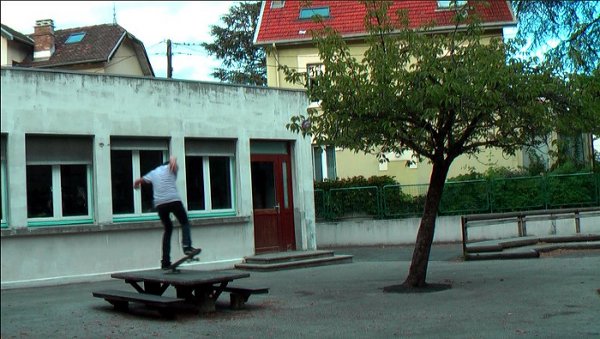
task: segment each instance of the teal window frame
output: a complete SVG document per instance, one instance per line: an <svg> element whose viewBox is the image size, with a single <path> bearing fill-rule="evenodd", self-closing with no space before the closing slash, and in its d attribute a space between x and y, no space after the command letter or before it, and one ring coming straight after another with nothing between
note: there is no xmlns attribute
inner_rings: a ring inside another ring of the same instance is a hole
<svg viewBox="0 0 600 339"><path fill-rule="evenodd" d="M323 7L301 8L300 11L299 15L299 19L310 19L314 17L319 16L325 18L331 17L330 16L330 10L329 6L325 6Z"/></svg>
<svg viewBox="0 0 600 339"><path fill-rule="evenodd" d="M65 40L65 44L68 44L77 43L82 41L86 34L85 32L79 32L77 33L73 33Z"/></svg>

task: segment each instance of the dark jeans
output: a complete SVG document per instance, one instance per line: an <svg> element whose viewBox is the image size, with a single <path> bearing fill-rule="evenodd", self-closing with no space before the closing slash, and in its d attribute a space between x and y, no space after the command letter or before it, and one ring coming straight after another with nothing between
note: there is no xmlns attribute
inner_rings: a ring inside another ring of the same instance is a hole
<svg viewBox="0 0 600 339"><path fill-rule="evenodd" d="M190 227L186 211L185 210L181 201L176 201L156 206L158 214L163 224L164 228L162 243L162 263L166 264L170 263L170 257L171 237L173 229L173 224L169 214L173 213L179 222L182 228L182 244L183 248L191 246L191 240Z"/></svg>

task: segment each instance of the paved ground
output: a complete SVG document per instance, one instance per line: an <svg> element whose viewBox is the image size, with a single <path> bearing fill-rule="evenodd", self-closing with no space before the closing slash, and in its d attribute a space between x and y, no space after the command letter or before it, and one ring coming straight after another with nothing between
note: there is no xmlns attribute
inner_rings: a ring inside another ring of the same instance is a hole
<svg viewBox="0 0 600 339"><path fill-rule="evenodd" d="M212 314L181 313L175 320L165 320L157 314L136 306L128 313L118 313L104 300L92 297L91 291L106 288L130 288L120 280L42 288L4 290L1 294L1 338L194 338L209 337L236 338L385 338L396 337L419 338L600 338L600 251L567 251L535 259L462 261L460 244L433 245L427 280L431 283L451 283L453 288L444 291L414 294L383 293L383 287L402 283L407 274L412 252L412 247L369 247L335 248L336 254L354 254L354 263L274 272L252 272L246 284L270 287L270 294L252 296L245 310L232 311L227 308L227 295L219 298L218 311Z"/></svg>

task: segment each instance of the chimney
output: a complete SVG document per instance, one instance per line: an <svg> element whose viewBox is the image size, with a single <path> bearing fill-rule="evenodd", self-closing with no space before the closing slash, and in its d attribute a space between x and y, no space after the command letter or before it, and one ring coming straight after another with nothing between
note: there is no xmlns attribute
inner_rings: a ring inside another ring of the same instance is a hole
<svg viewBox="0 0 600 339"><path fill-rule="evenodd" d="M54 24L52 19L46 19L42 20L37 20L34 29L33 37L34 43L34 61L45 60L49 59L55 50L55 45Z"/></svg>

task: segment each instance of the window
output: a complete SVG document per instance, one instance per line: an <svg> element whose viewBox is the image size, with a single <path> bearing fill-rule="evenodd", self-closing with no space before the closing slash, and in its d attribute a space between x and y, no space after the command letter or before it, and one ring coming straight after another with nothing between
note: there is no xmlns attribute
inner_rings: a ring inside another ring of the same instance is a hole
<svg viewBox="0 0 600 339"><path fill-rule="evenodd" d="M438 0L438 8L444 8L459 7L463 6L468 2L465 0Z"/></svg>
<svg viewBox="0 0 600 339"><path fill-rule="evenodd" d="M76 223L91 222L92 210L91 197L92 177L91 173L92 157L92 138L80 137L26 136L26 176L27 198L27 215L30 220L30 225L43 224L53 221Z"/></svg>
<svg viewBox="0 0 600 339"><path fill-rule="evenodd" d="M323 74L324 70L324 65L319 63L320 64L308 64L306 65L307 73L307 88L310 90L312 86L318 82L318 77ZM314 93L310 93L311 96L310 99L311 102L316 102L320 99L316 97Z"/></svg>
<svg viewBox="0 0 600 339"><path fill-rule="evenodd" d="M112 201L113 215L126 216L130 217L142 215L148 213L154 212L153 201L152 185L142 185L141 189L133 191L132 187L134 180L144 175L167 160L168 152L168 141L164 139L111 138L111 167Z"/></svg>
<svg viewBox="0 0 600 339"><path fill-rule="evenodd" d="M270 7L273 9L283 8L285 4L285 1L272 1Z"/></svg>
<svg viewBox="0 0 600 339"><path fill-rule="evenodd" d="M78 33L74 33L72 34L66 39L65 44L77 43L81 41L84 37L86 33L84 32L80 32Z"/></svg>
<svg viewBox="0 0 600 339"><path fill-rule="evenodd" d="M313 145L313 158L314 180L318 182L322 182L326 179L335 179L337 176L336 172L336 168L335 147L331 146L323 146Z"/></svg>
<svg viewBox="0 0 600 339"><path fill-rule="evenodd" d="M330 15L330 11L328 6L326 7L304 8L300 9L299 19L311 19L311 18L319 16L319 17L328 18Z"/></svg>
<svg viewBox="0 0 600 339"><path fill-rule="evenodd" d="M7 214L6 213L7 209L6 207L7 201L6 197L8 192L6 188L7 187L6 174L6 136L2 134L0 141L0 177L0 212L1 226L6 228L7 224L6 218Z"/></svg>
<svg viewBox="0 0 600 339"><path fill-rule="evenodd" d="M196 214L196 215L209 213L226 211L231 212L234 208L234 192L233 190L235 142L228 140L198 139L188 139L185 144L186 152L186 179L187 205L191 215Z"/></svg>

